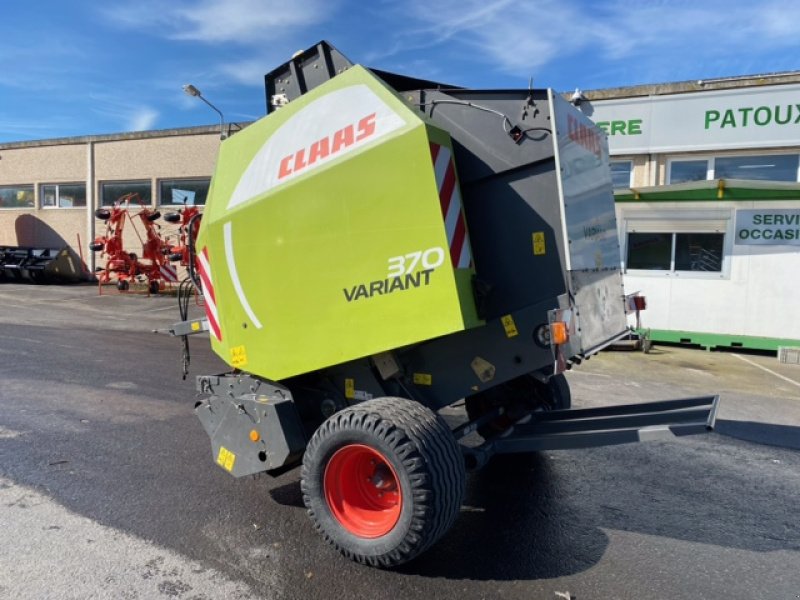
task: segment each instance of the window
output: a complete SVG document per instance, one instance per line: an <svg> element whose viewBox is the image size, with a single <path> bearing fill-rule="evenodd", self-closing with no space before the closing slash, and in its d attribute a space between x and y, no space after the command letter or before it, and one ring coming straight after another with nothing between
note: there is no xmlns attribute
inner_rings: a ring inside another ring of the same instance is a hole
<svg viewBox="0 0 800 600"><path fill-rule="evenodd" d="M113 182L102 183L101 188L101 206L111 206L122 197L131 193L138 193L143 204L148 206L152 203L151 182L147 181Z"/></svg>
<svg viewBox="0 0 800 600"><path fill-rule="evenodd" d="M16 186L0 186L0 208L34 208L35 204L34 185L18 185Z"/></svg>
<svg viewBox="0 0 800 600"><path fill-rule="evenodd" d="M85 184L47 184L40 187L41 206L44 208L74 208L86 206L86 188Z"/></svg>
<svg viewBox="0 0 800 600"><path fill-rule="evenodd" d="M700 181L708 179L708 159L698 160L672 161L670 165L669 180L670 183L676 183L696 181Z"/></svg>
<svg viewBox="0 0 800 600"><path fill-rule="evenodd" d="M715 159L715 179L742 179L780 181L797 181L798 175L798 155L763 155L759 156L720 157Z"/></svg>
<svg viewBox="0 0 800 600"><path fill-rule="evenodd" d="M723 245L724 235L720 233L676 233L674 241L675 252L674 257L674 271L695 271L722 272Z"/></svg>
<svg viewBox="0 0 800 600"><path fill-rule="evenodd" d="M661 270L670 270L672 251L672 233L628 233L628 247L627 268L632 269Z"/></svg>
<svg viewBox="0 0 800 600"><path fill-rule="evenodd" d="M798 161L799 157L796 153L775 155L727 156L687 160L671 160L668 169L668 183L676 183L692 181L700 181L708 179L734 179L798 182Z"/></svg>
<svg viewBox="0 0 800 600"><path fill-rule="evenodd" d="M632 161L611 161L610 164L612 183L614 189L626 189L631 187Z"/></svg>
<svg viewBox="0 0 800 600"><path fill-rule="evenodd" d="M159 183L159 204L168 206L171 205L205 205L211 179L205 178L203 179L184 179L162 180Z"/></svg>
<svg viewBox="0 0 800 600"><path fill-rule="evenodd" d="M711 272L721 273L723 268L724 233L690 233L648 232L646 233L629 233L627 247L627 269L636 269L666 271Z"/></svg>

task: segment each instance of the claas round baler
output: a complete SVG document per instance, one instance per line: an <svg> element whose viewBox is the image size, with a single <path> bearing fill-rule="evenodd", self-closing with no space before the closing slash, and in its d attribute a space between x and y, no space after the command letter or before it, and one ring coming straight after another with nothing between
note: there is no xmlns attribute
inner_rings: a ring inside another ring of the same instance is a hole
<svg viewBox="0 0 800 600"><path fill-rule="evenodd" d="M197 376L197 413L211 440L214 461L232 475L277 474L301 465L302 498L318 531L345 556L368 565L391 567L410 560L440 539L460 512L467 470L481 468L493 454L598 446L708 430L716 410L715 397L668 401L654 405L572 410L565 371L628 333L606 139L587 117L551 90L469 90L370 69L352 63L323 41L266 75L268 115L223 141L193 255L195 279L205 301L206 320L175 325L178 336L207 329L213 350L232 367L229 373ZM450 424L438 411L464 400L466 417Z"/></svg>

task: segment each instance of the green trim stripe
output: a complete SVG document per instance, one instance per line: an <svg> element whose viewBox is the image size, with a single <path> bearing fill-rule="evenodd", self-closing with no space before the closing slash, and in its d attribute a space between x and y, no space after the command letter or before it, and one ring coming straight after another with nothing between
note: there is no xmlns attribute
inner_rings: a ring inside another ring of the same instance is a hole
<svg viewBox="0 0 800 600"><path fill-rule="evenodd" d="M640 202L679 202L684 201L693 202L716 201L760 201L793 200L800 201L800 185L795 183L732 180L714 180L708 181L685 183L626 190L617 190L614 195L617 203Z"/></svg>
<svg viewBox="0 0 800 600"><path fill-rule="evenodd" d="M779 346L800 346L800 340L796 339L771 338L763 337L681 331L660 330L654 329L648 330L644 329L640 333L649 332L649 336L652 341L700 346L706 349L723 348L736 348L777 351Z"/></svg>

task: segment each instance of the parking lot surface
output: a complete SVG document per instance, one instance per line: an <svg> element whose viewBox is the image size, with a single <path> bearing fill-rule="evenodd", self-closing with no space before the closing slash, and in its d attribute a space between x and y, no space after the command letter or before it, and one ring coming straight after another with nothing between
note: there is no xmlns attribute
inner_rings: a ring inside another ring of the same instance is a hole
<svg viewBox="0 0 800 600"><path fill-rule="evenodd" d="M425 555L395 571L380 571L349 563L321 541L302 508L297 470L278 477L234 479L213 464L208 439L192 412L195 393L191 376L226 369L201 337L192 342L192 374L185 382L180 375L180 345L175 339L151 333L178 320L174 297L108 293L100 296L94 286L49 287L0 283L0 599L143 598L372 598L578 598L794 599L800 596L800 367L780 364L769 356L656 346L653 352L603 352L567 374L576 406L642 402L713 393L722 395L717 432L671 441L503 458L470 476L460 517L448 535Z"/></svg>

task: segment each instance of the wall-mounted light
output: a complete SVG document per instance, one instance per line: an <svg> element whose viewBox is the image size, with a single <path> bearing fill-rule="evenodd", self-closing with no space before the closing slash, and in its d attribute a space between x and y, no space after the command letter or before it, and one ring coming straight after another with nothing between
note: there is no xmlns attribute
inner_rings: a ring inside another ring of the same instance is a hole
<svg viewBox="0 0 800 600"><path fill-rule="evenodd" d="M586 100L586 98L580 89L576 88L569 101L575 106L579 106L582 102Z"/></svg>

